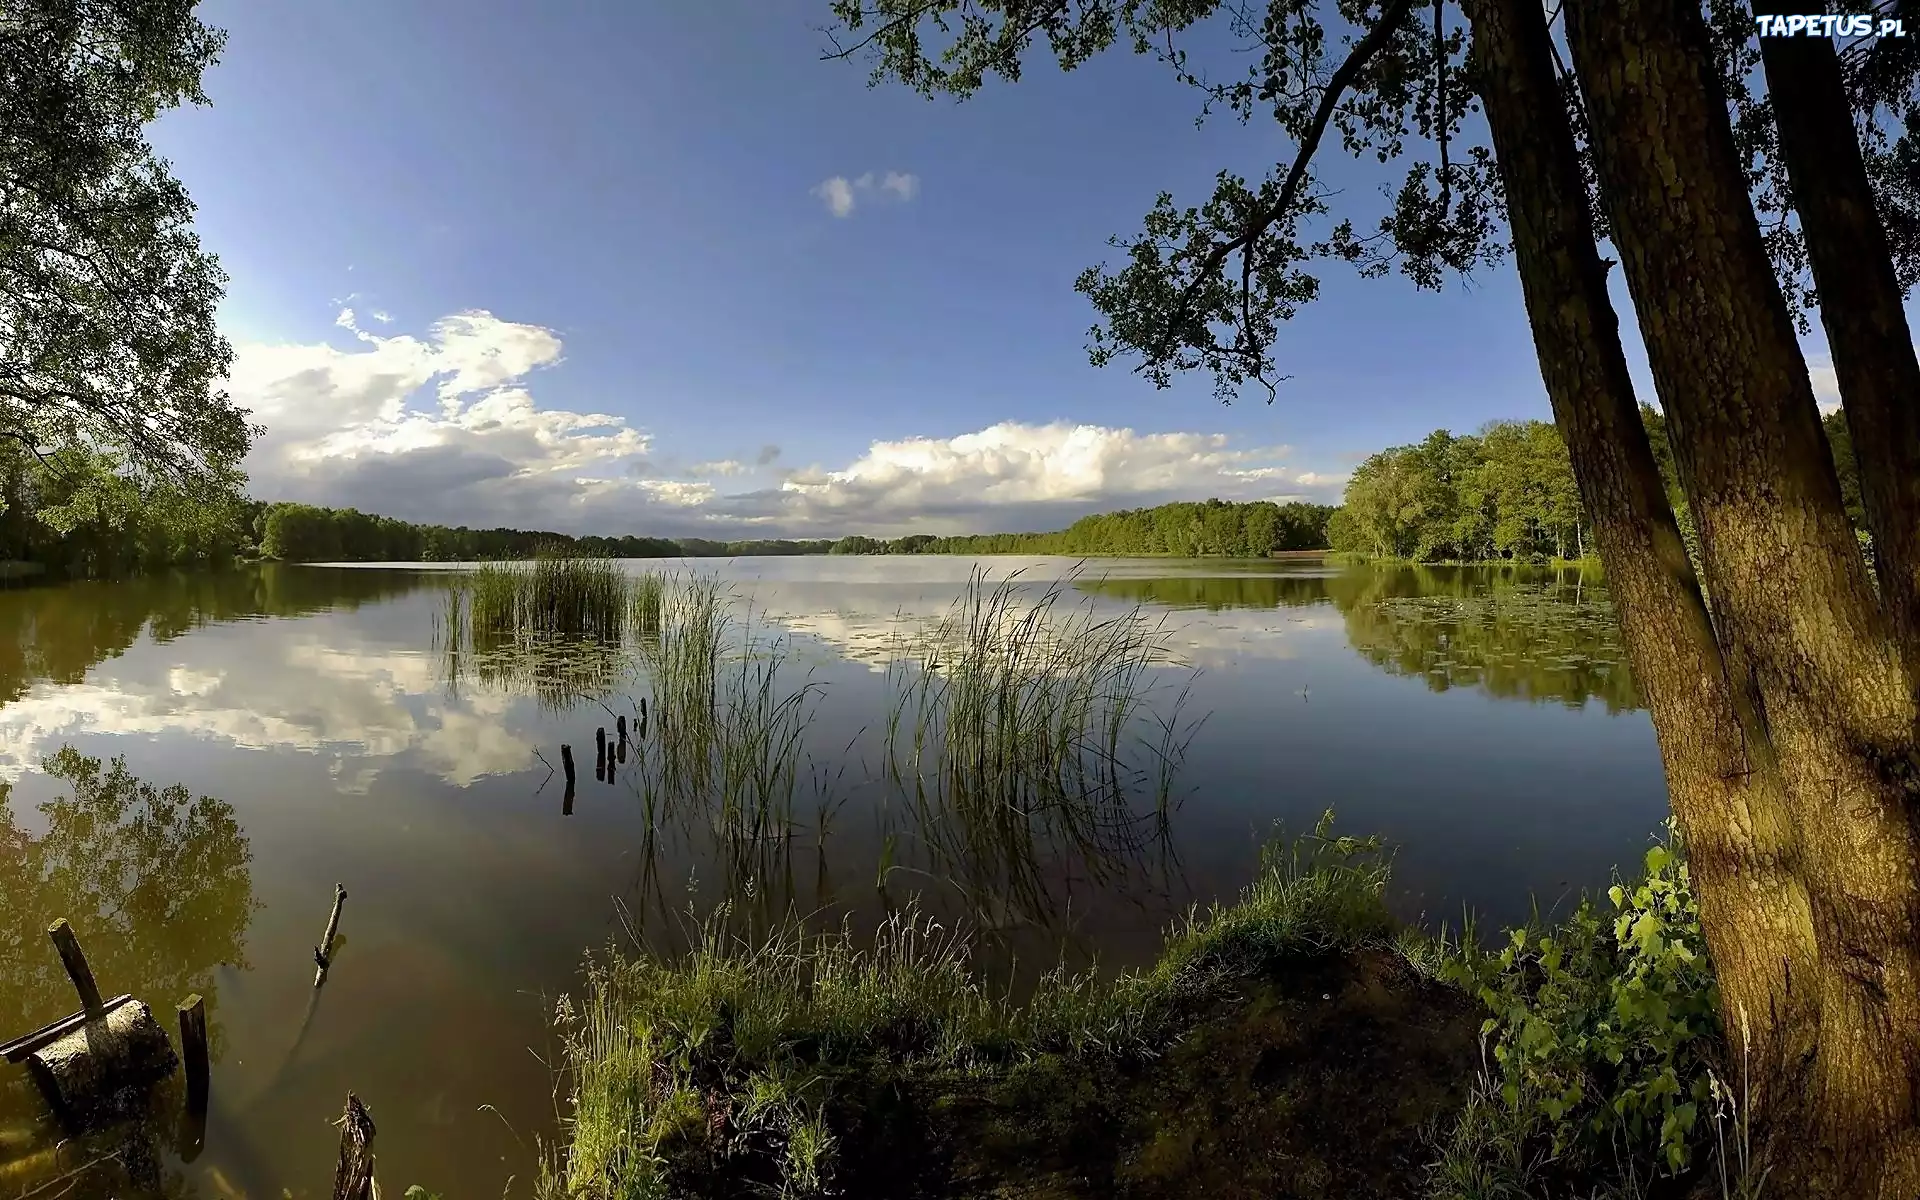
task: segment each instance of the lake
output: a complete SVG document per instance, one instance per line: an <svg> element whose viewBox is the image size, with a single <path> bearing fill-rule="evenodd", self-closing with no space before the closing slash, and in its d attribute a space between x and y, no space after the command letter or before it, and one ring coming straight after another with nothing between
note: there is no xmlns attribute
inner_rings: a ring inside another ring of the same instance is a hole
<svg viewBox="0 0 1920 1200"><path fill-rule="evenodd" d="M595 738L649 694L646 668L586 654L532 672L446 654L448 567L267 565L227 573L0 589L0 1041L78 1007L44 931L60 915L77 930L105 994L133 992L170 1027L179 998L203 994L213 1034L212 1104L203 1148L190 1162L162 1153L167 1195L184 1197L323 1195L331 1184L337 1116L349 1088L373 1111L386 1190L419 1183L450 1197L523 1193L558 1125L549 1017L592 950L640 944L673 948L721 906L743 930L792 910L864 925L911 899L982 930L981 967L1018 979L1061 958L1121 968L1151 962L1166 922L1189 905L1234 895L1278 823L1300 833L1331 807L1342 832L1381 834L1398 847L1396 904L1409 917L1513 922L1607 884L1611 867L1636 863L1667 811L1657 746L1622 659L1604 586L1575 570L1335 566L1318 563L922 557L759 558L681 565L723 577L794 705L804 750L777 833L746 836L712 813L664 806L652 782L663 711L606 780L595 778ZM975 569L1019 576L1025 597L1058 583L1057 611L1106 620L1136 613L1164 644L1127 737L1147 769L1125 815L1081 822L1065 810L961 821L888 779L887 714L899 695L901 634L947 612ZM0 1068L0 1197L45 1177L49 1135L19 1068ZM328 984L316 994L313 961L338 881L348 893ZM579 764L573 793L554 771L564 742Z"/></svg>

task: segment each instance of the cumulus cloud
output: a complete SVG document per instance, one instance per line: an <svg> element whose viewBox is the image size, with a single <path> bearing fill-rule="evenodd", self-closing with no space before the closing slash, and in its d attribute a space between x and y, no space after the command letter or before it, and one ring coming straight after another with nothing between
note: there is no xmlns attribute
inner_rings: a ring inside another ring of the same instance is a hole
<svg viewBox="0 0 1920 1200"><path fill-rule="evenodd" d="M887 532L1049 528L1090 512L1212 496L1240 500L1318 495L1335 486L1330 477L1295 471L1283 464L1287 447L1238 447L1226 434L1152 433L1087 424L1003 422L979 431L943 439L921 438L875 442L856 460L838 471L815 468L793 472L777 488L718 500L720 509L748 520L777 520L807 528Z"/></svg>
<svg viewBox="0 0 1920 1200"><path fill-rule="evenodd" d="M698 462L655 447L653 436L621 416L543 406L535 396L542 371L563 362L563 339L553 330L475 310L446 317L420 335L371 333L348 308L336 321L352 338L346 345L241 344L229 388L268 430L247 460L254 493L264 498L356 507L412 521L662 536L820 536L1013 531L1059 527L1087 513L1184 499L1333 498L1343 477L1294 468L1285 447L1241 445L1223 434L1144 432L1091 424L1003 422L957 436L875 441L847 462L780 465L782 447L772 444Z"/></svg>
<svg viewBox="0 0 1920 1200"><path fill-rule="evenodd" d="M823 201L832 215L838 218L848 218L855 210L861 198L890 199L901 202L910 201L919 193L920 181L917 175L888 169L884 173L866 172L853 179L837 175L824 180L811 189L811 194Z"/></svg>
<svg viewBox="0 0 1920 1200"><path fill-rule="evenodd" d="M853 186L844 176L833 176L812 188L811 193L824 201L828 209L835 217L842 218L850 216L855 207L855 198Z"/></svg>

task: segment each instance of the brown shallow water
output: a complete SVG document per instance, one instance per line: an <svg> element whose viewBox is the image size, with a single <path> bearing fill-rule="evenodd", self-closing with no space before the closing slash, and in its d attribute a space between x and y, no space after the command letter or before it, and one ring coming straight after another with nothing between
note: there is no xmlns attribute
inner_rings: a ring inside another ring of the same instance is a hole
<svg viewBox="0 0 1920 1200"><path fill-rule="evenodd" d="M422 1183L448 1196L523 1193L557 1118L546 1017L591 948L673 941L687 918L729 898L740 910L824 909L866 923L884 910L874 883L886 867L889 900L917 890L938 910L991 927L989 965L1073 958L1126 966L1151 959L1166 919L1190 903L1232 896L1276 820L1298 830L1331 805L1345 830L1381 832L1400 845L1397 901L1407 913L1513 919L1605 881L1612 864L1634 860L1666 810L1656 748L1615 645L1603 587L1572 572L1327 568L1315 563L1094 562L1085 566L1069 597L1115 612L1136 604L1165 616L1171 645L1197 671L1182 719L1191 734L1164 836L1126 849L1033 843L1026 862L990 861L934 828L895 825L874 787L888 639L900 620L937 614L960 592L973 561L935 557L758 559L713 564L791 644L791 671L817 685L807 779L831 796L827 828L726 855L700 820L651 824L631 775L593 780L593 731L614 721L599 703L549 704L522 682L450 682L434 641L445 574L428 569L271 566L217 575L0 589L0 1039L75 1007L43 930L55 915L74 923L106 992L133 991L166 1019L187 992L206 996L214 1035L213 1106L203 1151L189 1163L162 1151L163 1190L181 1197L316 1195L331 1184L335 1117L349 1088L373 1109L385 1187ZM0 1200L44 1180L48 1135L19 1070L0 1066ZM311 957L337 880L350 891L331 979L315 1001ZM546 765L568 741L582 757L571 813ZM1068 561L993 559L988 568L1054 578ZM646 690L638 677L608 690L616 712ZM77 1195L117 1187L83 1176Z"/></svg>

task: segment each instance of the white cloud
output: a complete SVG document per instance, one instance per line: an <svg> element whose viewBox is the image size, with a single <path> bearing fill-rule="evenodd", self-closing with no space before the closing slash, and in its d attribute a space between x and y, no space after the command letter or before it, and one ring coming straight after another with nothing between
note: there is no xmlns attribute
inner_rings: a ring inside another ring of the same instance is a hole
<svg viewBox="0 0 1920 1200"><path fill-rule="evenodd" d="M1828 414L1841 406L1837 377L1830 355L1810 355L1807 360L1809 373L1816 399L1822 412Z"/></svg>
<svg viewBox="0 0 1920 1200"><path fill-rule="evenodd" d="M823 200L831 214L838 218L846 218L854 212L860 197L909 201L919 193L920 181L917 175L888 169L883 173L868 171L851 180L844 176L833 176L811 189L811 194Z"/></svg>
<svg viewBox="0 0 1920 1200"><path fill-rule="evenodd" d="M1345 476L1295 469L1285 447L1244 446L1221 434L1147 432L1089 424L1003 422L956 436L875 441L851 460L784 470L779 446L742 446L735 456L678 467L675 454L654 454L653 437L616 415L543 407L535 395L541 369L562 362L563 340L552 330L473 311L444 318L422 335L369 333L348 310L336 322L354 338L350 345L241 344L229 388L268 430L247 460L256 496L355 507L413 521L663 536L887 535L1057 528L1087 513L1182 499L1333 498Z"/></svg>
<svg viewBox="0 0 1920 1200"><path fill-rule="evenodd" d="M837 218L844 218L850 216L855 206L854 186L844 177L834 176L815 186L810 193L824 200L829 211Z"/></svg>

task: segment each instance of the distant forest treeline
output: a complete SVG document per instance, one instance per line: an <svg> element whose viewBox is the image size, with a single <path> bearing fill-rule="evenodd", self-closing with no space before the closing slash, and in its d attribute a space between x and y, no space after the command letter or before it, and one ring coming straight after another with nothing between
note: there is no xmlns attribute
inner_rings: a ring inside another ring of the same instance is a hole
<svg viewBox="0 0 1920 1200"><path fill-rule="evenodd" d="M1434 562L1591 557L1591 525L1575 485L1565 444L1554 425L1538 421L1487 424L1477 435L1458 436L1439 429L1417 444L1387 448L1367 458L1352 474L1340 508L1329 523L1328 542L1333 550L1372 557ZM1866 527L1857 466L1843 412L1835 411L1823 420L1848 512L1859 531ZM1694 537L1689 508L1679 484L1662 413L1643 404L1642 416L1680 528L1691 546Z"/></svg>
<svg viewBox="0 0 1920 1200"><path fill-rule="evenodd" d="M0 442L0 564L23 564L58 575L108 577L173 566L204 566L257 557L300 562L459 561L530 557L541 551L630 558L658 558L822 554L1064 554L1260 556L1273 551L1325 549L1330 506L1295 503L1205 501L1089 516L1060 531L941 537L722 540L628 536L575 536L549 531L416 524L351 509L249 500L237 493L211 499L189 497L168 484L133 481L107 456L72 449L40 460Z"/></svg>
<svg viewBox="0 0 1920 1200"><path fill-rule="evenodd" d="M913 535L889 541L857 536L840 539L832 548L835 553L1142 555L1263 557L1275 552L1327 549L1328 520L1336 509L1331 506L1299 502L1277 503L1266 501L1238 503L1212 499L1202 502L1176 502L1148 508L1087 516L1061 531L950 536Z"/></svg>
<svg viewBox="0 0 1920 1200"><path fill-rule="evenodd" d="M1436 431L1418 444L1388 448L1369 457L1355 470L1340 508L1300 502L1184 502L1088 516L1059 531L955 536L726 541L692 538L574 536L548 531L420 525L348 509L248 500L239 493L195 498L164 482L136 482L109 456L73 448L39 458L0 442L0 564L21 563L59 575L102 577L172 566L212 565L254 556L293 561L454 561L529 557L540 551L641 558L820 554L1025 554L1261 557L1272 553L1323 549L1419 561L1577 558L1592 554L1591 528L1574 486L1564 444L1552 425L1536 422L1494 422L1472 436ZM1847 507L1857 527L1865 528L1858 477L1844 416L1836 411L1825 422ZM1683 533L1692 534L1660 413L1642 409Z"/></svg>

